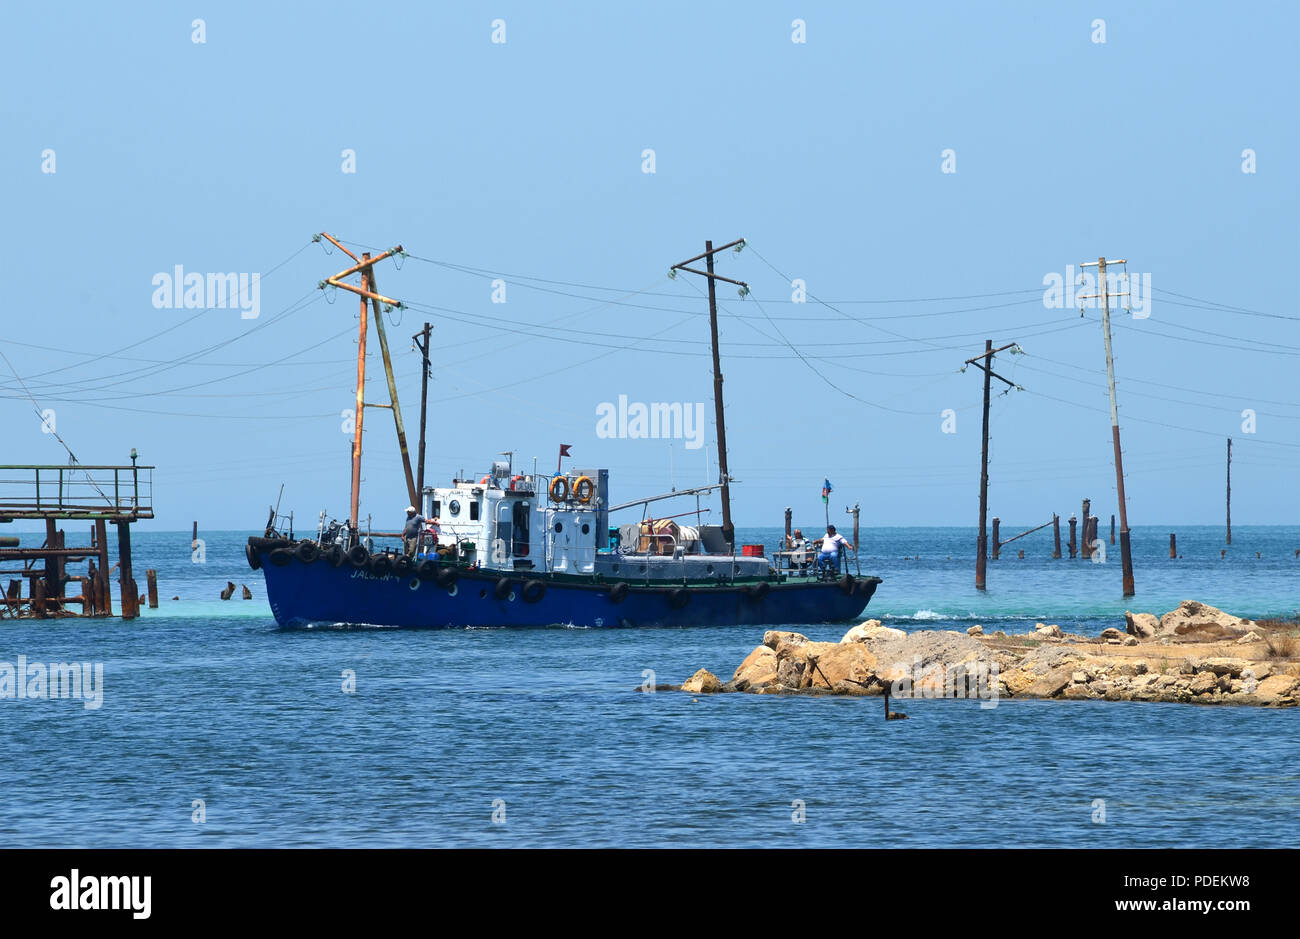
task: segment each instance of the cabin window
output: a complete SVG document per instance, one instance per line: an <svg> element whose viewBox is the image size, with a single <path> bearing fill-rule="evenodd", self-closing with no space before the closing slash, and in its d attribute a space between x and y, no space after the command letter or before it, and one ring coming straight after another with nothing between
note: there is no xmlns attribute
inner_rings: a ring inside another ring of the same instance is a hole
<svg viewBox="0 0 1300 939"><path fill-rule="evenodd" d="M516 501L512 509L513 521L513 541L512 552L515 557L528 557L530 536L529 529L529 506L521 501Z"/></svg>
<svg viewBox="0 0 1300 939"><path fill-rule="evenodd" d="M440 517L441 513L440 508L440 500L432 500L430 513L431 517L436 518Z"/></svg>
<svg viewBox="0 0 1300 939"><path fill-rule="evenodd" d="M470 520L475 521L479 519L479 504L476 500L470 503Z"/></svg>
<svg viewBox="0 0 1300 939"><path fill-rule="evenodd" d="M562 523L557 521L554 525L554 532L558 533L562 532L563 528Z"/></svg>
<svg viewBox="0 0 1300 939"><path fill-rule="evenodd" d="M585 535L590 532L590 527L588 523L583 523L581 527L581 532Z"/></svg>
<svg viewBox="0 0 1300 939"><path fill-rule="evenodd" d="M458 516L461 508L459 500L453 499L448 504L449 513L454 517Z"/></svg>

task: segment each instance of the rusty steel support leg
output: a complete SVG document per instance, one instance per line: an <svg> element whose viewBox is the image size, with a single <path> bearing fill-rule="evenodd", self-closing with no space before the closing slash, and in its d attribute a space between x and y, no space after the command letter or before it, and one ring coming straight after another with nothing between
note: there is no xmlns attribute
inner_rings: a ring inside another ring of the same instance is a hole
<svg viewBox="0 0 1300 939"><path fill-rule="evenodd" d="M139 600L131 565L130 523L126 521L117 521L119 549L119 577L122 617L125 621L137 618L139 614Z"/></svg>
<svg viewBox="0 0 1300 939"><path fill-rule="evenodd" d="M99 561L97 593L99 600L98 615L112 617L113 613L112 596L109 576L110 571L106 520L100 519L95 521L95 542L99 555Z"/></svg>

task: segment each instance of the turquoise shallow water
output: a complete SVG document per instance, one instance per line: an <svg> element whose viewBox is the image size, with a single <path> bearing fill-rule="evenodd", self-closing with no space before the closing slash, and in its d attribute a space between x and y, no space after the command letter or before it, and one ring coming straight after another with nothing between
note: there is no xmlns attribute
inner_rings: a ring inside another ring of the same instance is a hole
<svg viewBox="0 0 1300 939"><path fill-rule="evenodd" d="M163 604L137 621L0 622L0 662L103 662L105 699L97 711L70 700L0 700L0 844L7 846L670 846L1075 846L1293 846L1300 841L1300 713L1158 704L1006 701L989 710L972 701L907 701L908 722L883 722L880 699L794 699L635 693L648 668L658 681L678 682L701 666L728 673L759 640L758 630L278 630L272 623L258 577L242 562L242 534L209 534L206 564L191 564L188 533L137 533L136 569L158 568ZM1124 607L1161 612L1190 597L1248 616L1291 614L1300 606L1300 534L1289 528L1236 528L1228 558L1220 560L1221 529L1177 529L1183 560L1167 559L1168 530L1135 530L1137 599L1121 600L1118 563L1051 561L1049 533L1022 539L1028 558L990 563L988 595L975 595L969 532L955 529L869 530L863 565L885 579L867 613L904 628L987 626L1021 632L1039 619L1090 632L1121 621ZM254 601L215 599L227 579L252 587ZM815 639L837 639L844 627L806 627ZM740 532L742 540L774 541L775 530ZM504 800L505 825L492 823L494 800ZM343 693L344 670L356 673L356 693ZM202 799L207 820L192 822L193 801Z"/></svg>

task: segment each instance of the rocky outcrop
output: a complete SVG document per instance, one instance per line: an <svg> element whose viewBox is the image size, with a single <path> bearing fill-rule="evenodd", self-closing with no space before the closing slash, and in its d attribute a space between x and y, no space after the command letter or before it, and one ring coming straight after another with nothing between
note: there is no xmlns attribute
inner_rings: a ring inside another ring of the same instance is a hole
<svg viewBox="0 0 1300 939"><path fill-rule="evenodd" d="M1174 610L1164 614L1159 620L1158 635L1208 641L1219 639L1235 639L1250 632L1252 625L1251 621L1240 618L1198 601L1185 600Z"/></svg>
<svg viewBox="0 0 1300 939"><path fill-rule="evenodd" d="M1288 707L1300 705L1300 660L1279 653L1275 635L1294 633L1296 629L1268 621L1253 623L1192 600L1163 616L1125 612L1125 632L1111 626L1093 639L1065 632L1057 625L1039 624L1029 635L928 630L908 633L871 620L850 628L839 642L819 642L792 631L770 630L744 659L724 686L714 674L702 668L681 687L691 693L741 691L764 694L878 694L887 691L898 697L1054 698L1067 700L1148 701Z"/></svg>

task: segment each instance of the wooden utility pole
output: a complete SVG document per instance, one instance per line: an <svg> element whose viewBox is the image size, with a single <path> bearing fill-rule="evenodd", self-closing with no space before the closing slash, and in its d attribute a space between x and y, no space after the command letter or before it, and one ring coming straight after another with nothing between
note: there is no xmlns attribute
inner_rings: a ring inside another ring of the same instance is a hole
<svg viewBox="0 0 1300 939"><path fill-rule="evenodd" d="M731 478L728 471L723 394L723 377L721 373L717 323L716 281L720 280L739 286L743 295L748 292L748 285L743 282L727 278L714 272L714 255L729 248L745 245L741 238L715 249L710 239L705 242L705 252L673 266L671 272L680 270L706 277L708 284L708 291L714 384L714 397L721 498L723 535L730 549L734 552L734 529L731 517L729 490ZM702 271L685 266L701 259L706 259L706 270Z"/></svg>
<svg viewBox="0 0 1300 939"><path fill-rule="evenodd" d="M1227 472L1226 483L1226 544L1231 544L1231 461L1232 441L1229 437L1227 440L1227 461L1226 468Z"/></svg>
<svg viewBox="0 0 1300 939"><path fill-rule="evenodd" d="M988 459L990 397L990 377L996 377L1012 388L1015 384L992 371L993 356L998 352L1013 347L1014 342L994 350L990 338L982 355L966 360L965 365L974 365L984 372L983 389L982 443L979 506L979 526L978 530L975 586L977 590L985 590L988 547L987 528ZM997 555L996 544L993 552Z"/></svg>
<svg viewBox="0 0 1300 939"><path fill-rule="evenodd" d="M420 432L418 448L417 481L417 488L422 499L424 490L426 443L427 408L427 390L430 371L430 362L429 358L431 323L425 322L422 331L412 337L422 356L422 377L420 423Z"/></svg>
<svg viewBox="0 0 1300 939"><path fill-rule="evenodd" d="M1106 271L1108 263L1125 264L1126 260L1109 261L1103 256L1095 262L1084 262L1081 267L1096 266L1098 270L1098 281L1099 295L1103 301L1103 329L1108 381L1111 420L1120 525L1123 594L1126 598L1135 594L1129 527L1127 519L1127 512L1122 461L1122 451L1117 409L1110 323L1109 298Z"/></svg>

